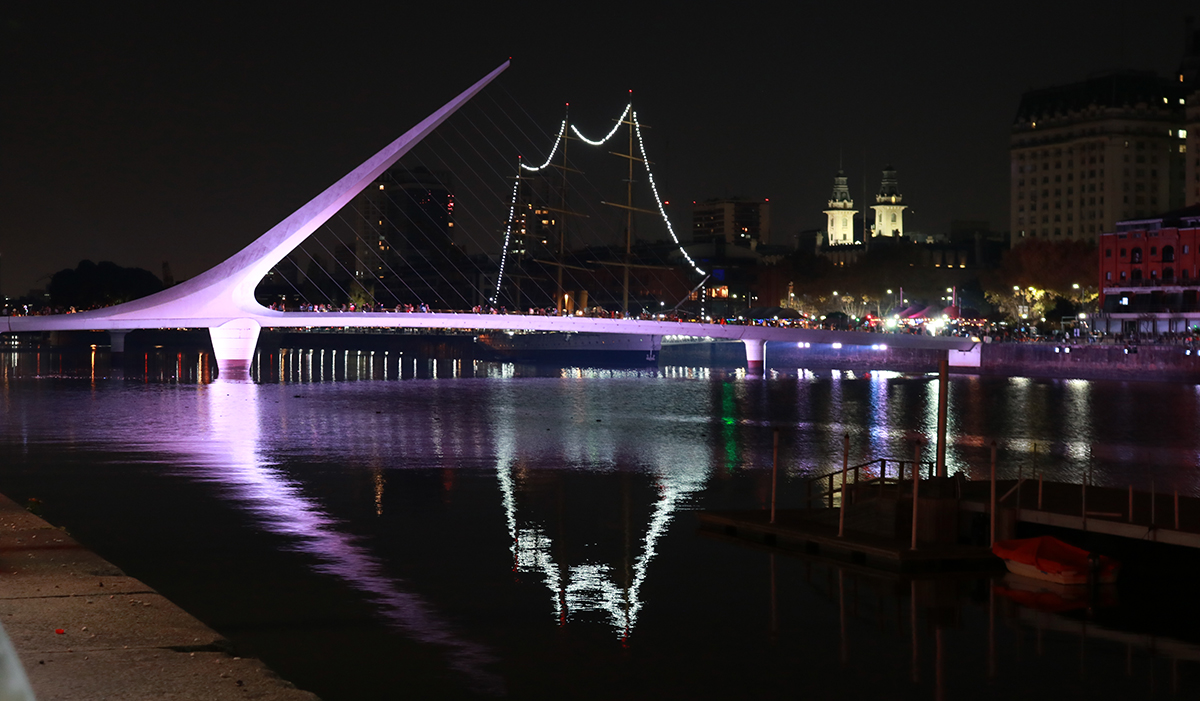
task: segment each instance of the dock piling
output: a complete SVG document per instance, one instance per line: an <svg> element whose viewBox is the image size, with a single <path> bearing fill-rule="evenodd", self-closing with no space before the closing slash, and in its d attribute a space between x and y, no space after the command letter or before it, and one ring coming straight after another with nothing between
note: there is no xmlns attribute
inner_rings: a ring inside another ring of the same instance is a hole
<svg viewBox="0 0 1200 701"><path fill-rule="evenodd" d="M917 549L918 522L919 493L920 473L920 450L921 442L919 437L914 443L913 480L911 547L912 551Z"/></svg>
<svg viewBox="0 0 1200 701"><path fill-rule="evenodd" d="M946 477L945 459L946 449L947 406L948 396L948 351L942 353L939 363L939 378L937 424L936 473L937 477Z"/></svg>
<svg viewBox="0 0 1200 701"><path fill-rule="evenodd" d="M990 518L989 537L990 539L989 546L994 546L996 538L996 465L997 445L995 441L992 441L990 455L990 505L989 512Z"/></svg>
<svg viewBox="0 0 1200 701"><path fill-rule="evenodd" d="M780 430L776 427L773 432L773 454L772 471L771 494L770 519L771 524L775 524L776 513L777 468L779 440Z"/></svg>
<svg viewBox="0 0 1200 701"><path fill-rule="evenodd" d="M844 529L845 515L847 503L847 475L848 471L849 435L845 432L843 443L843 463L841 485L841 495L839 515L838 537L844 537Z"/></svg>

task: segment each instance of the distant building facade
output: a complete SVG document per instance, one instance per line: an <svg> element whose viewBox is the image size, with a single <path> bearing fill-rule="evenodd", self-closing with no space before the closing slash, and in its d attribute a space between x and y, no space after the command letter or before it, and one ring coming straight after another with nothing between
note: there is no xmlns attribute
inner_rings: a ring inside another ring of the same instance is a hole
<svg viewBox="0 0 1200 701"><path fill-rule="evenodd" d="M431 254L440 256L453 245L452 232L454 225L454 197L450 188L449 173L433 172L421 167L411 168L397 164L385 172L357 196L354 205L357 211L356 276L382 279L388 275L388 267L397 258L402 259L415 255L427 257Z"/></svg>
<svg viewBox="0 0 1200 701"><path fill-rule="evenodd" d="M692 240L696 243L707 243L723 240L725 244L755 249L761 244L767 244L770 240L770 205L768 199L758 200L728 198L724 199L711 199L693 204Z"/></svg>
<svg viewBox="0 0 1200 701"><path fill-rule="evenodd" d="M1091 241L1102 232L1114 230L1117 221L1136 219L1183 206L1186 147L1186 94L1181 82L1145 73L1112 73L1069 85L1028 92L1022 98L1012 129L1009 152L1010 158L1011 197L1009 209L1013 246L1033 237L1061 241L1074 239Z"/></svg>
<svg viewBox="0 0 1200 701"><path fill-rule="evenodd" d="M1118 222L1114 231L1102 233L1098 238L1100 307L1105 331L1116 333L1158 334L1183 332L1200 324L1200 252L1196 249L1200 240L1200 203L1158 216Z"/></svg>

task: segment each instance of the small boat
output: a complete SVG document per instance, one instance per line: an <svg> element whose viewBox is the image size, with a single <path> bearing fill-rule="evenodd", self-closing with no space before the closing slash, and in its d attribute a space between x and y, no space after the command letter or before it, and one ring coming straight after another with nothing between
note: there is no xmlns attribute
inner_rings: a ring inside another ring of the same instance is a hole
<svg viewBox="0 0 1200 701"><path fill-rule="evenodd" d="M995 542L992 548L993 553L1002 559L1011 573L1025 577L1066 585L1080 585L1089 583L1092 553L1049 536ZM1098 583L1107 584L1115 582L1119 569L1119 563L1103 555L1095 555L1098 560Z"/></svg>

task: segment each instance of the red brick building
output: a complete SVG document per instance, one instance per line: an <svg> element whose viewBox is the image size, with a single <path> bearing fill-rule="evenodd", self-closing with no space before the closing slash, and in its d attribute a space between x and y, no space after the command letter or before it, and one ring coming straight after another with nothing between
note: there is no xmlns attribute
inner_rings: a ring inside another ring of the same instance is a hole
<svg viewBox="0 0 1200 701"><path fill-rule="evenodd" d="M1100 305L1106 332L1143 334L1182 333L1200 325L1200 236L1200 203L1153 218L1119 221L1114 232L1100 234L1098 244Z"/></svg>

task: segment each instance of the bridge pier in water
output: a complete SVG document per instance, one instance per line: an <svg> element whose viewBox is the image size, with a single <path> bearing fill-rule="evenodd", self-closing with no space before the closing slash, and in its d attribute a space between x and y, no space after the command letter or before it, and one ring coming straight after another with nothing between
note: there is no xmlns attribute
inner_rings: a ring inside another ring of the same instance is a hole
<svg viewBox="0 0 1200 701"><path fill-rule="evenodd" d="M217 327L210 327L209 332L218 369L218 379L225 381L250 381L250 366L254 356L261 328L255 320L242 318L232 320Z"/></svg>
<svg viewBox="0 0 1200 701"><path fill-rule="evenodd" d="M758 376L762 376L765 371L765 351L766 341L762 339L741 339L746 348L747 370L747 375Z"/></svg>

